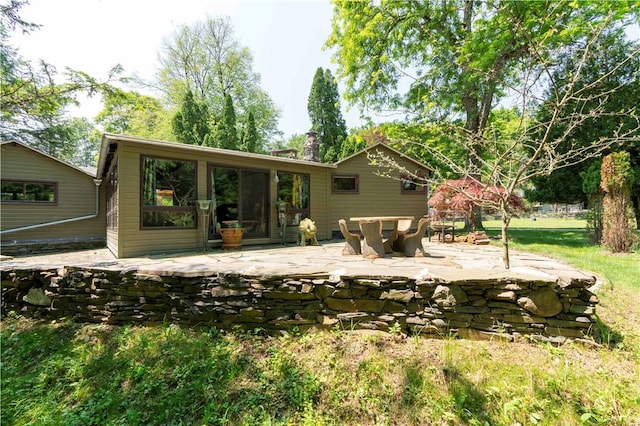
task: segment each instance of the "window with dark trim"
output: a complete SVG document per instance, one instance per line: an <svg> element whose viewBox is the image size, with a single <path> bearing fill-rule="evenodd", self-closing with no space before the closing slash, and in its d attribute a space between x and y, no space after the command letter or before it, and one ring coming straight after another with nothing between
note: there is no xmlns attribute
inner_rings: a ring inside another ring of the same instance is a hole
<svg viewBox="0 0 640 426"><path fill-rule="evenodd" d="M57 183L51 182L23 181L15 180L3 180L1 183L1 200L4 202L47 204L57 204Z"/></svg>
<svg viewBox="0 0 640 426"><path fill-rule="evenodd" d="M284 205L286 210L282 213L282 217L286 217L286 221L288 225L297 225L303 219L310 217L310 176L307 174L302 174L279 171L277 172L278 182L278 205ZM279 225L282 226L280 215L279 217Z"/></svg>
<svg viewBox="0 0 640 426"><path fill-rule="evenodd" d="M245 231L245 238L268 237L270 230L269 224L270 196L270 171L266 169L259 169L232 167L227 165L209 164L209 175L208 189L209 199L214 200L215 210L214 214L215 224L220 222L221 226L230 221L238 221ZM215 228L211 230L211 235L217 235Z"/></svg>
<svg viewBox="0 0 640 426"><path fill-rule="evenodd" d="M417 179L407 178L401 178L401 193L426 193L426 185L419 183Z"/></svg>
<svg viewBox="0 0 640 426"><path fill-rule="evenodd" d="M149 157L141 156L141 228L196 228L196 209L195 204L197 167L195 161L190 161Z"/></svg>
<svg viewBox="0 0 640 426"><path fill-rule="evenodd" d="M333 175L332 178L332 192L337 193L357 193L359 190L359 179L358 175Z"/></svg>

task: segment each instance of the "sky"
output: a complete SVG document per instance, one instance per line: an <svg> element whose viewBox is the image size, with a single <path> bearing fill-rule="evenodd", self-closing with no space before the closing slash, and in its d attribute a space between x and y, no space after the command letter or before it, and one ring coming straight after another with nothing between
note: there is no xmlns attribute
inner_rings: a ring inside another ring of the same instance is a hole
<svg viewBox="0 0 640 426"><path fill-rule="evenodd" d="M216 16L230 16L238 43L250 49L254 56L253 70L261 75L261 86L270 96L281 112L279 127L285 138L308 131L311 125L307 111L307 101L315 71L318 67L329 68L335 74L336 67L331 64L331 51L323 51L323 46L331 31L332 7L328 0L193 0L168 1L147 0L32 0L20 12L21 19L42 26L28 35L13 34L11 43L25 60L41 59L55 66L60 73L66 67L85 72L93 77L104 79L111 68L118 64L123 65L126 76L135 74L146 80L152 80L158 67L158 54L162 41L173 33L181 24L189 24ZM100 108L99 100L84 102L79 110L70 113L92 119ZM361 125L359 109L347 109L347 104L342 100L342 111L349 128Z"/></svg>

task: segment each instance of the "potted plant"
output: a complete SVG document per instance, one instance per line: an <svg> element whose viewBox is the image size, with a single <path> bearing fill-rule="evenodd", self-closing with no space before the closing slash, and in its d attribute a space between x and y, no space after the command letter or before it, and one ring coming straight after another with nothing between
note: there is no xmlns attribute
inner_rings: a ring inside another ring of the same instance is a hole
<svg viewBox="0 0 640 426"><path fill-rule="evenodd" d="M242 228L237 220L232 221L223 221L222 226L220 229L220 233L223 241L222 248L225 249L236 249L241 247L242 243L242 239L244 232L244 228Z"/></svg>

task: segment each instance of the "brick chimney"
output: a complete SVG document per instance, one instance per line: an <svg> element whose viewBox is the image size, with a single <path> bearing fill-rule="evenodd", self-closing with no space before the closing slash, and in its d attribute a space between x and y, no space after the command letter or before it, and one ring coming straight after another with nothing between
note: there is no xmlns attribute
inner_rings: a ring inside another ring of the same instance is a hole
<svg viewBox="0 0 640 426"><path fill-rule="evenodd" d="M320 162L319 155L319 146L317 138L317 132L313 131L306 132L306 140L304 144L303 153L303 160L316 162Z"/></svg>

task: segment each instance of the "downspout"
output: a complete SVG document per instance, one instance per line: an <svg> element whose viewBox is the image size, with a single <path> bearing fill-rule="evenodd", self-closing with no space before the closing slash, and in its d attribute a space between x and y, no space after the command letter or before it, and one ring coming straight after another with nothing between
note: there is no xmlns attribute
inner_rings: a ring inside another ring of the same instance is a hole
<svg viewBox="0 0 640 426"><path fill-rule="evenodd" d="M96 218L99 214L99 187L102 181L99 179L93 179L93 181L96 186L95 209L95 214L59 220L56 221L30 225L22 227L5 230L0 231L0 235L40 228L50 226L72 222L89 219Z"/></svg>

